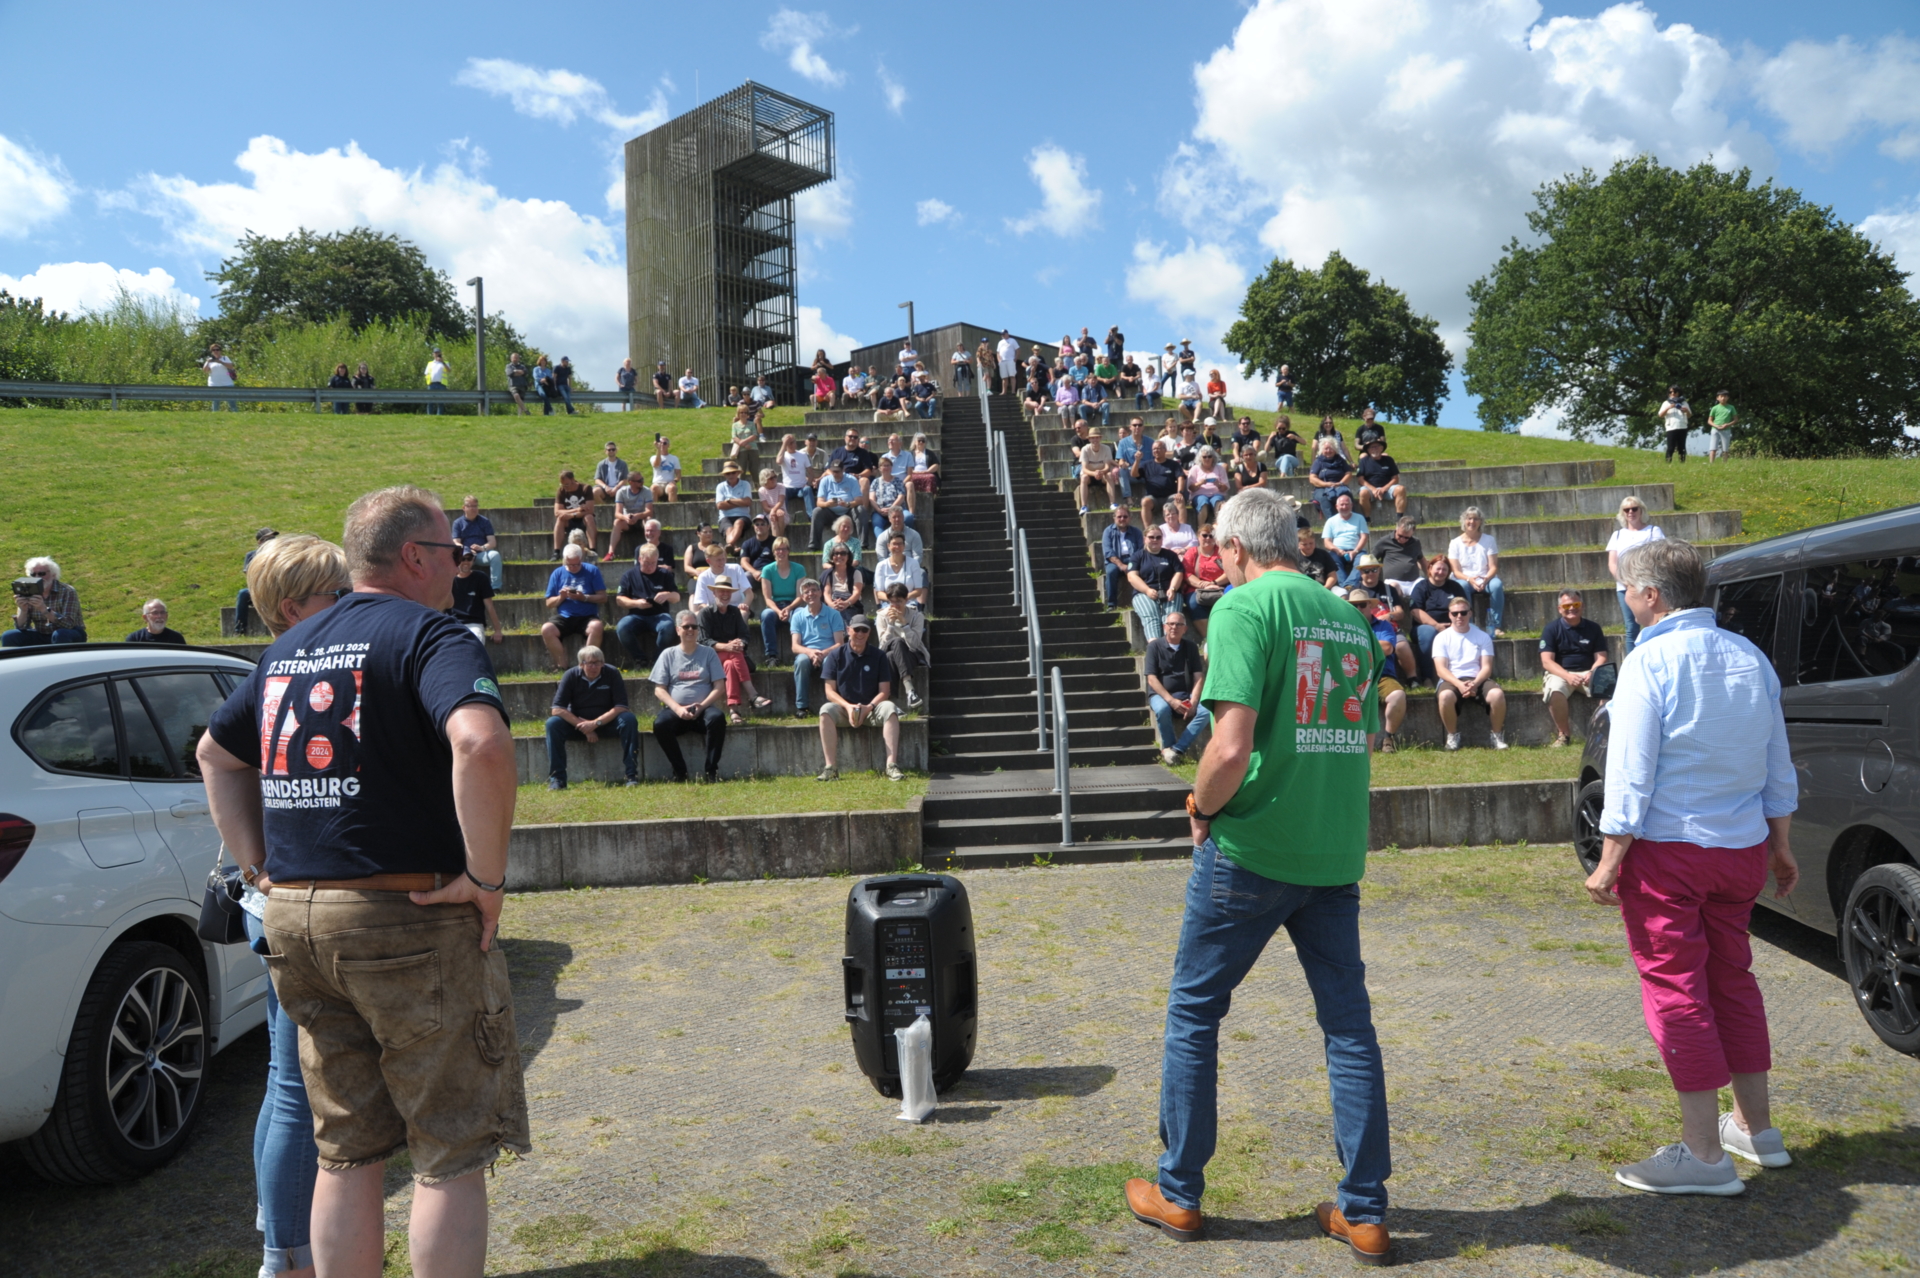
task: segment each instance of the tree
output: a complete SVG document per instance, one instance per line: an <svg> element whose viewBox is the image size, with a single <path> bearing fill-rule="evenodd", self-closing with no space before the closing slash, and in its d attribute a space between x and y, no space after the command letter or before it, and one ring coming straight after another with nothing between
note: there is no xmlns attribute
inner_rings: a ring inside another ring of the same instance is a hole
<svg viewBox="0 0 1920 1278"><path fill-rule="evenodd" d="M208 327L232 340L249 330L269 331L281 323L323 322L344 314L356 332L376 320L395 321L414 315L423 316L430 334L451 339L471 335L471 310L462 307L447 274L430 266L422 250L394 235L358 226L348 231L321 235L304 229L289 237L274 239L247 232L235 254L207 277L220 285L221 316Z"/></svg>
<svg viewBox="0 0 1920 1278"><path fill-rule="evenodd" d="M1370 404L1391 419L1435 421L1453 363L1431 317L1414 315L1404 293L1372 278L1335 251L1316 272L1304 270L1278 258L1249 286L1238 319L1227 331L1223 342L1242 362L1247 376L1270 376L1287 364L1299 386L1295 402L1307 412L1355 414Z"/></svg>
<svg viewBox="0 0 1920 1278"><path fill-rule="evenodd" d="M1586 171L1541 186L1528 219L1536 243L1510 242L1503 258L1468 291L1473 308L1465 372L1485 429L1503 431L1544 410L1557 409L1576 438L1623 435L1634 443L1651 443L1662 433L1652 415L1670 384L1679 385L1701 413L1718 389L1730 390L1751 442L1780 455L1830 455L1837 451L1885 452L1899 445L1920 396L1920 311L1892 257L1790 188L1751 184L1749 171L1723 172L1704 162L1683 173L1644 156L1616 163L1604 179Z"/></svg>

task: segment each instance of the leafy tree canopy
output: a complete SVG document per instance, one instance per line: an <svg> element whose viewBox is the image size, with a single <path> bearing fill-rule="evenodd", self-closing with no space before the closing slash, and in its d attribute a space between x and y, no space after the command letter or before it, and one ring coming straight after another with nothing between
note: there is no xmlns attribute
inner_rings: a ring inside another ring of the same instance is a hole
<svg viewBox="0 0 1920 1278"><path fill-rule="evenodd" d="M415 315L424 317L429 333L449 339L471 335L471 312L463 307L446 272L431 267L421 249L397 236L358 226L345 232L321 234L302 229L290 237L274 239L247 232L236 251L207 277L219 285L220 318L209 326L232 338L253 329L269 330L282 323L321 323L343 314L355 332L376 321L395 322Z"/></svg>
<svg viewBox="0 0 1920 1278"><path fill-rule="evenodd" d="M1586 439L1623 433L1632 443L1651 443L1662 431L1652 417L1669 385L1679 385L1701 415L1719 389L1730 391L1751 442L1779 455L1829 455L1836 451L1885 452L1897 446L1920 398L1920 311L1893 259L1824 208L1810 204L1796 191L1701 163L1682 173L1643 156L1616 163L1604 179L1586 171L1540 187L1529 221L1535 243L1512 241L1492 272L1469 289L1473 312L1465 373L1486 430L1509 430L1542 410L1559 409L1570 433Z"/></svg>
<svg viewBox="0 0 1920 1278"><path fill-rule="evenodd" d="M1300 269L1289 260L1276 259L1248 288L1239 318L1227 331L1223 344L1242 360L1247 376L1271 376L1286 364L1298 385L1295 403L1308 412L1357 415L1368 404L1391 419L1435 421L1453 362L1430 317L1415 315L1402 292L1372 278L1336 251L1316 271Z"/></svg>

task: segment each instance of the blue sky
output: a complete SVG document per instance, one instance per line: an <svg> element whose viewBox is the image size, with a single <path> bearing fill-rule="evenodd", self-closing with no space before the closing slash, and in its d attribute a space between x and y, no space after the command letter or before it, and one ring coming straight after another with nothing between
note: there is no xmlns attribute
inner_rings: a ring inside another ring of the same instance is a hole
<svg viewBox="0 0 1920 1278"><path fill-rule="evenodd" d="M802 198L803 347L881 340L902 331L897 302L913 298L923 327L963 319L1041 337L1119 322L1137 348L1191 336L1211 360L1248 280L1276 254L1315 264L1334 248L1406 291L1464 354L1465 290L1523 224L1537 182L1647 149L1676 164L1712 156L1794 185L1920 267L1920 51L1913 4L1702 0L1653 6L1506 0L1327 0L1103 6L1073 31L1071 59L1036 52L1035 30L932 10L905 22L897 6L661 5L461 6L268 6L216 15L198 6L71 1L59 6L0 3L0 36L14 53L0 119L0 286L74 310L104 302L118 283L213 310L205 278L244 228L272 234L366 224L412 238L457 280L484 273L490 304L601 383L624 354L624 237L616 181L619 142L750 77L835 111L841 181ZM1475 424L1457 380L1443 423Z"/></svg>

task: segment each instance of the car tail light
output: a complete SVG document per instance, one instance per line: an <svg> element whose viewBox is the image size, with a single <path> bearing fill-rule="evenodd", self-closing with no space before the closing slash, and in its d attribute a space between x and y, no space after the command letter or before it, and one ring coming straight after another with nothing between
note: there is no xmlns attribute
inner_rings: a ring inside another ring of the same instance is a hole
<svg viewBox="0 0 1920 1278"><path fill-rule="evenodd" d="M0 881L4 880L25 854L33 838L36 828L30 821L12 814L0 813Z"/></svg>

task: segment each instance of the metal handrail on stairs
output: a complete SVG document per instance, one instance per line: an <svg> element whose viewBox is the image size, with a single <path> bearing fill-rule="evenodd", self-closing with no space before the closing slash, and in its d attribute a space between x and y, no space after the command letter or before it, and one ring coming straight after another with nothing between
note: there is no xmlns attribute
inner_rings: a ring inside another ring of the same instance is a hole
<svg viewBox="0 0 1920 1278"><path fill-rule="evenodd" d="M1039 751L1044 752L1049 748L1049 737L1044 668L1044 649L1040 631L1038 598L1033 583L1025 529L1016 529L1015 552L1016 604L1026 616L1029 666L1034 682L1036 701L1036 725Z"/></svg>
<svg viewBox="0 0 1920 1278"><path fill-rule="evenodd" d="M1055 791L1060 797L1061 845L1067 847L1073 844L1071 797L1070 731L1060 668L1056 666L1051 669L1051 686L1054 723L1054 743Z"/></svg>

